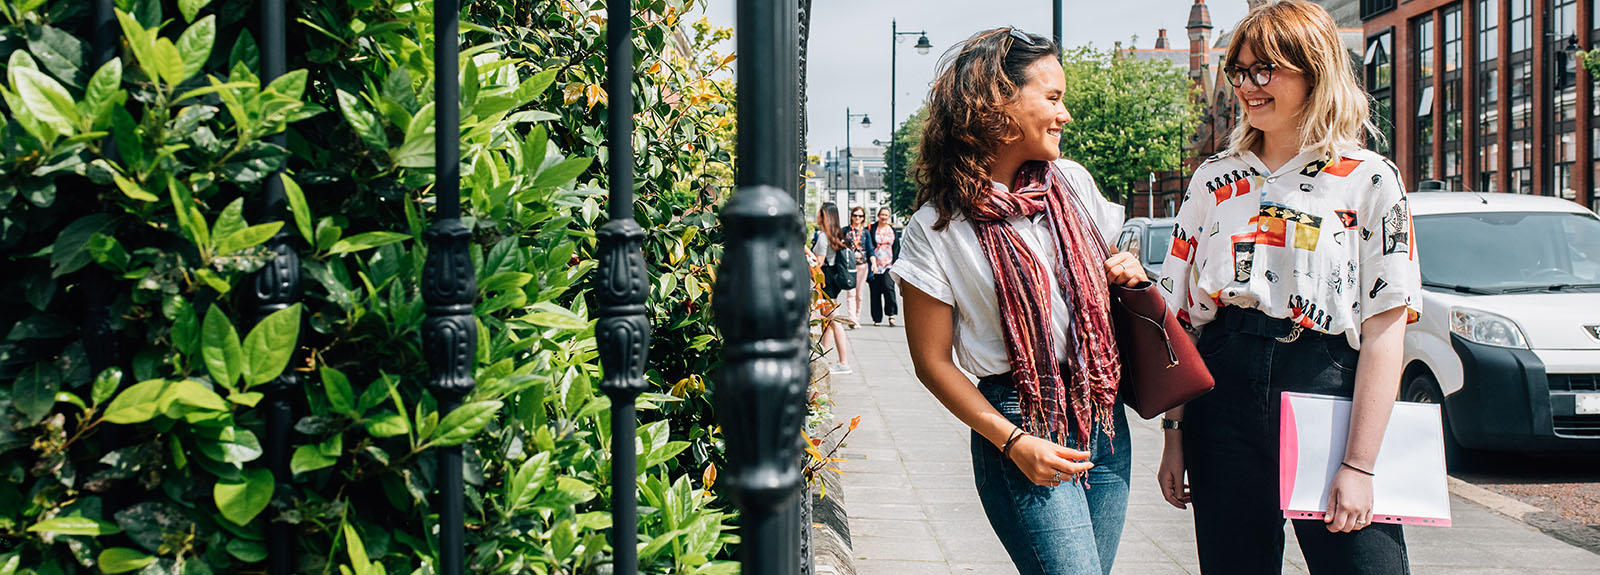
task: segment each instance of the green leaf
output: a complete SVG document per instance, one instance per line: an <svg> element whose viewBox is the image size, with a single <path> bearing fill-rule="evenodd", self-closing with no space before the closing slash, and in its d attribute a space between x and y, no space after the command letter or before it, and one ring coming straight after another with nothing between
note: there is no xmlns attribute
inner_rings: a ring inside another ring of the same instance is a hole
<svg viewBox="0 0 1600 575"><path fill-rule="evenodd" d="M225 411L229 409L227 404L219 395L196 380L190 379L184 379L172 383L164 389L157 404L168 405L178 403L195 409L211 411ZM237 433L249 433L241 430Z"/></svg>
<svg viewBox="0 0 1600 575"><path fill-rule="evenodd" d="M162 394L169 383L164 380L156 379L138 383L125 389L112 400L107 409L104 418L108 422L123 424L131 424L147 421L157 414Z"/></svg>
<svg viewBox="0 0 1600 575"><path fill-rule="evenodd" d="M290 464L292 473L297 475L303 473L332 466L337 462L337 458L328 456L322 453L316 445L300 445L295 450L292 456Z"/></svg>
<svg viewBox="0 0 1600 575"><path fill-rule="evenodd" d="M134 200L146 202L152 202L159 201L159 197L142 189L137 183L116 172L112 172L114 182L118 189L127 197ZM97 162L102 161L97 159Z"/></svg>
<svg viewBox="0 0 1600 575"><path fill-rule="evenodd" d="M28 532L44 532L65 535L95 536L116 534L122 531L116 524L82 517L57 517L34 524L27 529Z"/></svg>
<svg viewBox="0 0 1600 575"><path fill-rule="evenodd" d="M266 90L291 100L298 101L302 99L304 90L308 77L308 72L304 69L297 69L288 72L270 82Z"/></svg>
<svg viewBox="0 0 1600 575"><path fill-rule="evenodd" d="M347 377L341 371L324 366L319 368L325 394L330 405L336 412L355 415L355 396Z"/></svg>
<svg viewBox="0 0 1600 575"><path fill-rule="evenodd" d="M71 34L49 25L29 26L27 33L27 46L32 55L37 58L43 69L73 88L82 88L85 62L85 43Z"/></svg>
<svg viewBox="0 0 1600 575"><path fill-rule="evenodd" d="M336 90L336 97L342 114L351 127L362 141L373 148L382 149L388 149L388 142L383 125L379 122L377 117L362 101L359 97L343 90Z"/></svg>
<svg viewBox="0 0 1600 575"><path fill-rule="evenodd" d="M60 388L60 372L53 364L40 362L31 366L16 379L11 391L13 407L25 415L24 423L31 424L39 421L47 415L55 404L56 395Z"/></svg>
<svg viewBox="0 0 1600 575"><path fill-rule="evenodd" d="M394 232L378 231L359 234L342 239L336 242L329 248L328 253L334 255L359 251L395 243L409 239L410 235Z"/></svg>
<svg viewBox="0 0 1600 575"><path fill-rule="evenodd" d="M201 353L206 367L214 382L224 387L231 388L236 384L244 369L244 363L242 347L236 330L228 318L216 305L212 303L202 322Z"/></svg>
<svg viewBox="0 0 1600 575"><path fill-rule="evenodd" d="M188 27L181 35L177 43L176 47L181 55L182 77L169 82L175 86L194 76L200 72L209 58L213 47L215 36L215 15L208 15Z"/></svg>
<svg viewBox="0 0 1600 575"><path fill-rule="evenodd" d="M562 310L566 313L544 311L531 313L519 319L534 325L559 329L576 330L585 330L589 324L584 319L569 311Z"/></svg>
<svg viewBox="0 0 1600 575"><path fill-rule="evenodd" d="M123 378L123 371L117 367L108 367L97 376L94 382L91 393L91 400L94 405L100 404L114 395L120 385Z"/></svg>
<svg viewBox="0 0 1600 575"><path fill-rule="evenodd" d="M230 70L240 63L244 64L247 69L259 69L259 49L249 29L245 28L240 30L239 34L230 52L228 66Z"/></svg>
<svg viewBox="0 0 1600 575"><path fill-rule="evenodd" d="M114 58L100 67L90 79L80 112L89 118L89 128L102 131L111 125L113 107L121 104L125 99L125 93L120 88L122 77L122 67L120 58Z"/></svg>
<svg viewBox="0 0 1600 575"><path fill-rule="evenodd" d="M573 158L561 162L539 172L532 185L536 188L547 188L560 186L573 181L587 169L592 162L592 158Z"/></svg>
<svg viewBox="0 0 1600 575"><path fill-rule="evenodd" d="M341 526L345 541L345 548L353 566L354 575L368 575L371 567L364 545L353 527L348 521Z"/></svg>
<svg viewBox="0 0 1600 575"><path fill-rule="evenodd" d="M76 133L76 125L80 118L71 96L62 85L52 78L36 70L28 68L11 68L10 72L18 95L26 108L38 121L53 128L60 136L70 136Z"/></svg>
<svg viewBox="0 0 1600 575"><path fill-rule="evenodd" d="M259 392L239 392L237 393L231 393L226 398L229 402L248 407L255 407L264 396L264 394Z"/></svg>
<svg viewBox="0 0 1600 575"><path fill-rule="evenodd" d="M220 481L213 487L213 494L218 508L224 518L238 525L246 525L263 511L269 503L275 487L271 472L265 469L246 469L241 474L241 480L237 482Z"/></svg>
<svg viewBox="0 0 1600 575"><path fill-rule="evenodd" d="M139 20L119 8L115 11L124 37L127 41L130 50L134 55L135 61L152 81L158 80L155 62L153 35L141 25Z"/></svg>
<svg viewBox="0 0 1600 575"><path fill-rule="evenodd" d="M268 222L268 223L252 226L227 235L218 235L215 255L228 255L242 250L260 245L273 237L283 227L283 222Z"/></svg>
<svg viewBox="0 0 1600 575"><path fill-rule="evenodd" d="M284 172L280 176L296 226L308 245L315 245L311 223L311 214L304 195L299 185Z"/></svg>
<svg viewBox="0 0 1600 575"><path fill-rule="evenodd" d="M182 52L168 39L164 37L157 37L152 44L150 54L153 59L151 65L158 76L171 87L175 87L187 79L185 71L185 58Z"/></svg>
<svg viewBox="0 0 1600 575"><path fill-rule="evenodd" d="M101 213L88 215L75 221L64 228L57 237L51 250L52 276L59 277L76 271L92 261L92 255L86 249L91 238L113 223L111 215Z"/></svg>
<svg viewBox="0 0 1600 575"><path fill-rule="evenodd" d="M434 104L430 102L415 114L407 127L405 137L400 147L391 154L391 159L398 167L415 168L435 168L435 153L433 108Z"/></svg>
<svg viewBox="0 0 1600 575"><path fill-rule="evenodd" d="M257 563L265 560L268 556L267 549L262 542L243 539L232 539L225 546L226 551L234 557L246 563Z"/></svg>
<svg viewBox="0 0 1600 575"><path fill-rule="evenodd" d="M255 326L246 337L243 343L244 359L242 373L247 385L256 385L273 380L285 369L297 346L300 325L301 307L299 303L268 316Z"/></svg>
<svg viewBox="0 0 1600 575"><path fill-rule="evenodd" d="M410 431L410 426L404 415L398 414L381 414L367 421L365 427L368 433L376 437L389 437L403 435Z"/></svg>
<svg viewBox="0 0 1600 575"><path fill-rule="evenodd" d="M439 446L458 445L470 439L492 420L502 405L501 401L489 400L469 403L458 407L453 411L443 417L435 431L435 436L427 442Z"/></svg>
<svg viewBox="0 0 1600 575"><path fill-rule="evenodd" d="M478 94L481 87L481 80L478 66L475 59L468 58L466 64L461 70L460 84L461 88L461 106L465 109L471 109L478 100Z"/></svg>
<svg viewBox="0 0 1600 575"><path fill-rule="evenodd" d="M243 206L244 198L240 197L229 203L216 219L212 227L212 237L221 238L244 229L248 225L243 217Z"/></svg>
<svg viewBox="0 0 1600 575"><path fill-rule="evenodd" d="M238 183L251 183L259 181L279 171L287 160L288 150L278 145L260 141L255 141L246 145L223 165L222 170L225 177Z"/></svg>
<svg viewBox="0 0 1600 575"><path fill-rule="evenodd" d="M102 573L113 574L139 570L156 561L156 557L149 556L139 551L133 549L120 547L106 548L98 555L96 562Z"/></svg>
<svg viewBox="0 0 1600 575"><path fill-rule="evenodd" d="M186 22L193 22L200 9L209 3L210 0L178 0L178 7Z"/></svg>

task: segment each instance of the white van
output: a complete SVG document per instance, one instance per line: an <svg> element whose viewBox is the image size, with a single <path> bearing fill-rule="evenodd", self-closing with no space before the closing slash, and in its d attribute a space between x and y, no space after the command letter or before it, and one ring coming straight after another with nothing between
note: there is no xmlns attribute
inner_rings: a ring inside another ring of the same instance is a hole
<svg viewBox="0 0 1600 575"><path fill-rule="evenodd" d="M1600 452L1600 217L1573 202L1553 197L1462 192L1409 193L1424 291L1422 317L1406 331L1402 399L1444 404L1447 441L1466 448L1533 453Z"/></svg>

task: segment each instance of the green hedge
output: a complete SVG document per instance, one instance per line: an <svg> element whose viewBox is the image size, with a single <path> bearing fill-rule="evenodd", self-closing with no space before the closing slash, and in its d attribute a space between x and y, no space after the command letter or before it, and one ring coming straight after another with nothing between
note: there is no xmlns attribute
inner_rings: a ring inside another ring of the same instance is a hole
<svg viewBox="0 0 1600 575"><path fill-rule="evenodd" d="M10 326L0 347L0 572L250 572L264 569L264 525L273 518L295 525L296 571L312 573L432 572L434 446L466 445L469 571L491 573L588 573L608 561L609 435L589 308L597 222L604 212L603 2L479 0L463 8L462 194L479 283L477 387L459 410L442 418L425 386L427 369L420 350L422 233L432 218L432 2L390 0L290 2L290 74L263 84L248 2L118 0L122 44L115 61L93 68L83 39L88 3L80 0L2 0L0 4L0 57L5 63L0 168L0 326ZM721 234L699 191L728 184L732 114L725 59L708 48L728 32L679 22L693 1L640 2L636 15L639 218L650 233L652 360L640 429L641 566L650 573L732 573L730 507L712 488L722 458L705 377L715 369L721 340L709 322L709 295ZM262 458L262 386L287 369L299 374L291 483L275 486ZM246 284L271 256L262 243L287 233L302 257L303 301L253 325ZM103 310L122 365L93 374L83 333L95 310ZM282 177L293 217L280 225L257 215L263 183ZM267 141L286 133L287 147Z"/></svg>

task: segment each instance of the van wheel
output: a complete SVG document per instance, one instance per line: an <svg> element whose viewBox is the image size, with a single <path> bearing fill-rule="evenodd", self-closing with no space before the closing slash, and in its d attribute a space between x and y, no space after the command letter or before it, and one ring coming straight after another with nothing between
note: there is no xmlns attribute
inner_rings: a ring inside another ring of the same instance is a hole
<svg viewBox="0 0 1600 575"><path fill-rule="evenodd" d="M1424 371L1413 376L1407 380L1403 395L1404 401L1441 405L1441 412L1445 452L1448 467L1454 469L1470 463L1472 452L1461 446L1453 433L1449 416L1444 407L1442 393L1435 379Z"/></svg>

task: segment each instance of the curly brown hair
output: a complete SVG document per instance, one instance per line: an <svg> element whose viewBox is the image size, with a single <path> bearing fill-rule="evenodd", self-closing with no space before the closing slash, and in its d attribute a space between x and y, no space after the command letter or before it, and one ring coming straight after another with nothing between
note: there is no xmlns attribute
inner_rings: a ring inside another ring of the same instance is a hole
<svg viewBox="0 0 1600 575"><path fill-rule="evenodd" d="M1060 60L1060 47L1047 38L1022 32L1014 28L998 28L980 32L945 54L939 65L939 71L930 91L927 118L915 164L913 177L919 189L915 205L931 204L939 215L932 229L943 230L953 216L972 212L990 190L988 167L995 159L996 149L1014 139L1014 121L1005 109L1028 79L1027 68L1040 60L1053 57Z"/></svg>

